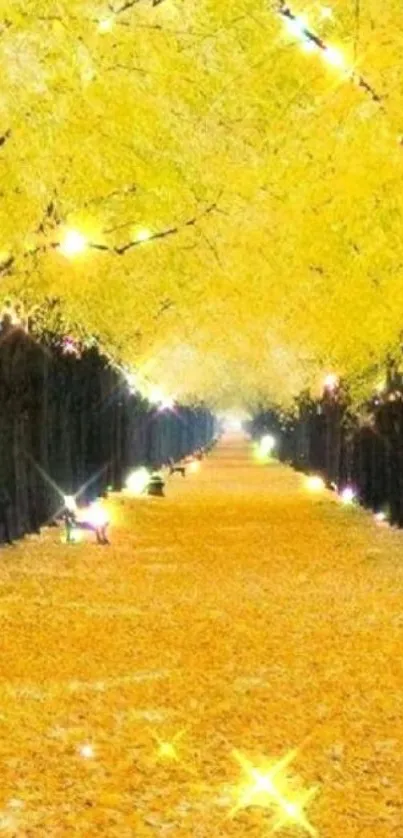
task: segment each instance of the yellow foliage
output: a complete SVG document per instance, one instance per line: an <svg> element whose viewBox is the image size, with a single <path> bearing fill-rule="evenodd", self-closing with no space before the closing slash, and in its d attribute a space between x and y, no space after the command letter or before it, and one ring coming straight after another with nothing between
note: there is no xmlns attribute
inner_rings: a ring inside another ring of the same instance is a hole
<svg viewBox="0 0 403 838"><path fill-rule="evenodd" d="M358 18L351 2L339 0L330 17L322 16L320 4L295 3L295 14L304 14L311 29L343 55L346 65L380 97L379 102L343 70L325 63L322 54L307 52L288 30L275 4L262 0L172 0L108 3L80 0L2 2L0 29L2 91L0 101L0 240L1 266L9 253L15 258L10 271L3 270L2 291L19 295L31 304L51 295L62 299L67 319L96 335L113 356L133 367L151 364L156 377L183 399L196 395L224 403L260 397L289 401L302 387L314 385L329 367L354 379L399 347L403 298L402 268L403 150L399 140L402 130L403 10L397 0L386 0L381 16L375 0L366 4ZM62 226L81 232L88 241L86 252L68 260L57 249Z"/></svg>

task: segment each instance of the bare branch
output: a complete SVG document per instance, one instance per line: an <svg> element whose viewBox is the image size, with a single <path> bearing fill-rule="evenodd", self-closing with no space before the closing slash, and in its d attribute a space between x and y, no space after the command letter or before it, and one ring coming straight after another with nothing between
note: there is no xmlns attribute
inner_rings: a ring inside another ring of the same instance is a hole
<svg viewBox="0 0 403 838"><path fill-rule="evenodd" d="M6 131L1 135L0 136L0 147L4 146L7 141L11 136L11 129L9 129Z"/></svg>
<svg viewBox="0 0 403 838"><path fill-rule="evenodd" d="M213 203L206 208L202 213L189 219L180 225L176 225L150 235L146 240L136 240L128 242L123 245L113 247L115 248L102 247L102 249L112 250L114 252L118 255L122 255L131 249L140 245L151 242L151 241L168 237L177 234L183 229L196 226L196 225L201 218L211 213L217 209L217 204Z"/></svg>
<svg viewBox="0 0 403 838"><path fill-rule="evenodd" d="M154 320L158 320L165 312L166 311L175 306L174 302L168 299L163 301L160 308L154 317Z"/></svg>
<svg viewBox="0 0 403 838"><path fill-rule="evenodd" d="M369 83L369 82L353 69L349 75L350 80L355 83L367 93L368 93L374 102L378 103L382 103L382 98ZM306 40L317 47L323 53L328 53L328 47L321 37L320 37L307 27L301 26L301 33ZM298 17L293 12L287 4L285 0L280 0L277 11L282 17L291 22L298 22ZM357 17L356 22L357 25Z"/></svg>
<svg viewBox="0 0 403 838"><path fill-rule="evenodd" d="M0 276L4 276L10 273L11 273L11 269L14 262L14 256L7 256L3 262L0 262Z"/></svg>

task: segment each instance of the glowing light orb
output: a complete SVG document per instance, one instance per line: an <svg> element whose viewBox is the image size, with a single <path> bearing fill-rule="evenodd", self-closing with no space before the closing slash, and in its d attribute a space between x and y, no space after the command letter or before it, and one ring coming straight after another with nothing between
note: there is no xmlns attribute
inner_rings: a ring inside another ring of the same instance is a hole
<svg viewBox="0 0 403 838"><path fill-rule="evenodd" d="M200 468L200 463L197 461L192 461L189 465L188 470L189 468L189 472L194 473L198 472Z"/></svg>
<svg viewBox="0 0 403 838"><path fill-rule="evenodd" d="M300 18L290 18L286 17L285 20L286 27L291 35L295 37L304 37L305 31L307 28L307 23L304 19Z"/></svg>
<svg viewBox="0 0 403 838"><path fill-rule="evenodd" d="M164 400L165 397L163 392L162 391L159 387L151 387L148 394L148 400L153 404L161 404Z"/></svg>
<svg viewBox="0 0 403 838"><path fill-rule="evenodd" d="M305 484L307 489L312 492L319 492L325 489L325 482L320 476L312 475L306 478Z"/></svg>
<svg viewBox="0 0 403 838"><path fill-rule="evenodd" d="M114 23L114 17L110 16L99 21L98 26L98 30L102 33L107 33L111 31L113 27Z"/></svg>
<svg viewBox="0 0 403 838"><path fill-rule="evenodd" d="M315 52L317 50L317 46L314 41L309 38L305 38L302 43L302 47L306 52L311 53Z"/></svg>
<svg viewBox="0 0 403 838"><path fill-rule="evenodd" d="M77 510L77 506L75 496L71 495L65 495L64 498L64 504L66 509L71 512L76 512Z"/></svg>
<svg viewBox="0 0 403 838"><path fill-rule="evenodd" d="M86 759L90 759L94 758L95 754L94 747L89 744L85 744L80 747L79 751L81 756Z"/></svg>
<svg viewBox="0 0 403 838"><path fill-rule="evenodd" d="M345 61L344 57L341 52L336 49L332 47L327 47L322 51L326 61L331 65L335 67L341 68L345 67Z"/></svg>
<svg viewBox="0 0 403 838"><path fill-rule="evenodd" d="M63 238L59 246L60 251L65 257L70 258L83 253L87 246L87 240L78 230L70 229L65 231Z"/></svg>
<svg viewBox="0 0 403 838"><path fill-rule="evenodd" d="M329 374L325 377L324 382L324 388L330 392L334 391L337 387L339 382L338 376L335 374Z"/></svg>
<svg viewBox="0 0 403 838"><path fill-rule="evenodd" d="M375 519L378 523L382 523L387 521L387 514L383 511L381 511L374 514Z"/></svg>
<svg viewBox="0 0 403 838"><path fill-rule="evenodd" d="M173 398L169 397L164 397L160 405L159 409L162 410L170 410L174 408L175 402Z"/></svg>
<svg viewBox="0 0 403 838"><path fill-rule="evenodd" d="M88 509L83 512L83 520L85 521L95 528L105 527L109 522L108 516L104 508L100 504L99 502L93 502Z"/></svg>
<svg viewBox="0 0 403 838"><path fill-rule="evenodd" d="M328 7L322 7L320 13L322 18L325 19L331 19L333 16L333 12L332 8Z"/></svg>
<svg viewBox="0 0 403 838"><path fill-rule="evenodd" d="M268 456L271 454L276 443L275 438L269 434L262 437L259 444L259 449L262 456Z"/></svg>
<svg viewBox="0 0 403 838"><path fill-rule="evenodd" d="M340 497L344 505L351 505L354 501L356 498L356 494L353 488L348 486L347 485L340 493Z"/></svg>
<svg viewBox="0 0 403 838"><path fill-rule="evenodd" d="M146 229L140 229L134 233L133 240L136 242L145 242L149 241L152 237L152 233L150 230Z"/></svg>
<svg viewBox="0 0 403 838"><path fill-rule="evenodd" d="M126 481L126 488L128 492L134 495L139 495L143 493L147 487L149 483L150 479L150 474L146 468L142 467L133 471L128 477Z"/></svg>

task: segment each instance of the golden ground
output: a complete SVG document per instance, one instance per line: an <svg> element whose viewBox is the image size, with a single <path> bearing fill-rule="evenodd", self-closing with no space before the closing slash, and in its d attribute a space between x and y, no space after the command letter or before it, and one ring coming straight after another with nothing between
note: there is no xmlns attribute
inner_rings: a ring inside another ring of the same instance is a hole
<svg viewBox="0 0 403 838"><path fill-rule="evenodd" d="M203 838L270 835L270 812L254 806L229 817L234 802L233 791L243 773L232 752L236 748L252 760L281 757L290 749L302 745L291 767L306 788L316 784L319 788L306 813L322 838L398 838L403 835L403 533L378 528L367 512L341 507L332 495L310 496L302 487L302 477L283 467L254 465L245 443L234 441L222 445L202 466L199 474L169 478L166 499L113 499L112 546L103 548L90 544L64 546L54 529L0 553L0 593L0 835L31 836L193 836ZM277 834L295 836L308 834L294 827ZM159 754L158 739L175 747L164 746Z"/></svg>

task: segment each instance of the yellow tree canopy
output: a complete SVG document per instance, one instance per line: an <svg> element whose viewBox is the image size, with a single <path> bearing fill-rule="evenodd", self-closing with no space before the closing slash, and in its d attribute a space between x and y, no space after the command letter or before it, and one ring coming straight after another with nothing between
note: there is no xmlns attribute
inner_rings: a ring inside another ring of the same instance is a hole
<svg viewBox="0 0 403 838"><path fill-rule="evenodd" d="M400 0L385 0L381 10L376 0L339 0L330 7L319 2L289 4L267 0L43 0L2 0L0 11L0 174L1 178L0 267L3 296L16 295L30 306L48 297L61 299L67 320L96 336L112 356L156 380L182 400L196 396L224 404L268 398L286 403L304 387L315 386L329 370L350 377L357 391L369 385L375 365L399 350L403 304L403 144L403 7Z"/></svg>

